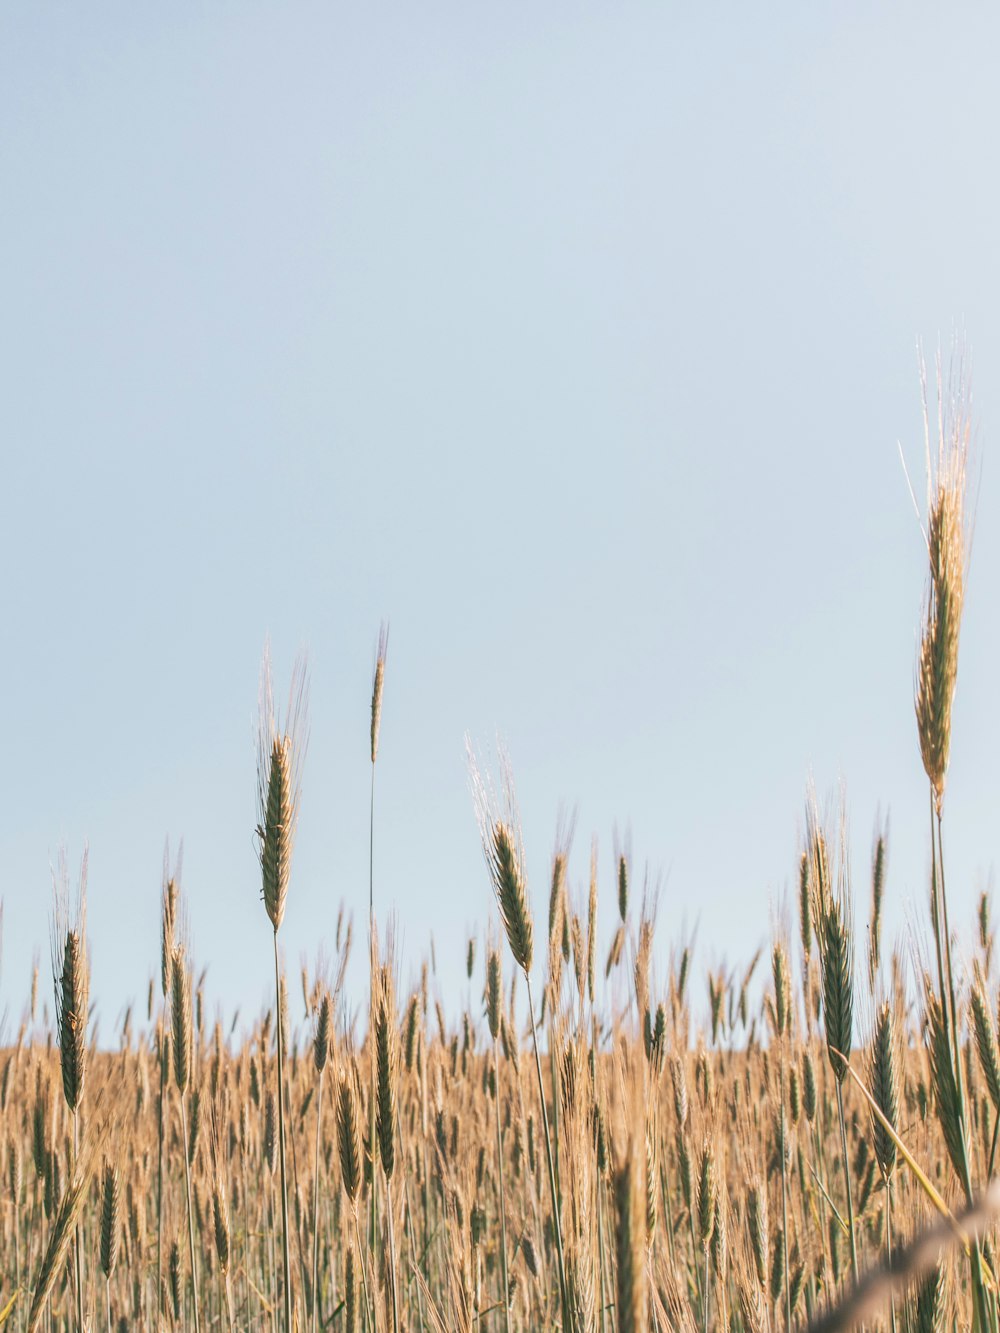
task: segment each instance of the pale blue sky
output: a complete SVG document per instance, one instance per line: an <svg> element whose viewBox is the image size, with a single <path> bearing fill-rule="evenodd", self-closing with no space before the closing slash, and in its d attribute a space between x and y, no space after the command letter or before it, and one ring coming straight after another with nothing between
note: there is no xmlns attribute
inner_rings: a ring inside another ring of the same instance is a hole
<svg viewBox="0 0 1000 1333"><path fill-rule="evenodd" d="M990 6L616 5L178 5L13 4L0 15L0 550L5 647L0 676L8 717L0 779L0 893L7 903L2 1005L17 1017L37 946L48 994L49 863L65 839L73 865L89 837L93 986L105 1032L155 968L163 837L185 838L185 882L197 959L210 964L209 996L256 1007L269 990L270 943L254 851L253 721L262 641L270 632L281 694L300 643L312 660L312 735L283 944L290 969L332 929L342 896L363 922L367 895L368 702L377 623L392 618L377 809L377 898L398 912L406 981L434 929L444 990L456 994L467 928L493 912L468 791L462 736L506 735L518 782L536 910L541 914L558 805L578 805L573 882L585 880L590 832L600 835L606 927L611 925L611 828L631 822L636 860L664 874L661 941L700 921L701 962L749 957L793 873L807 774L824 794L846 779L861 901L876 803L892 811L889 930L925 892L927 804L910 699L924 557L895 442L919 470L923 452L914 342L964 327L971 347L983 472L956 711L945 839L955 917L964 924L997 852L998 700L1000 194L996 170L1000 20Z"/></svg>

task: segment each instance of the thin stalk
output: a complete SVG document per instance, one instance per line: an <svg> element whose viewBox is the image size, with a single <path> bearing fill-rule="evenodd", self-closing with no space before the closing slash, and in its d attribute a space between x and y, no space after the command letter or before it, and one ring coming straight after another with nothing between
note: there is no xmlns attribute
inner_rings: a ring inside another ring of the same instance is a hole
<svg viewBox="0 0 1000 1333"><path fill-rule="evenodd" d="M557 1191L561 1199L560 1144L560 1098L554 1094L553 1099L552 1127L554 1172ZM553 1013L550 1023L549 1057L550 1075L550 1085L554 1091L558 1087L558 1074L556 1066L554 1031L555 1017Z"/></svg>
<svg viewBox="0 0 1000 1333"><path fill-rule="evenodd" d="M370 831L369 864L370 910L370 924L374 920L373 875L374 818L375 765L373 761L371 772L370 795Z"/></svg>
<svg viewBox="0 0 1000 1333"><path fill-rule="evenodd" d="M157 1186L157 1263L156 1286L156 1304L157 1312L161 1309L162 1274L162 1234L163 1212L162 1197L164 1144L163 1121L164 1098L167 1075L164 1044L164 1020L161 1019L158 1032L160 1078L157 1119L158 1123L158 1163Z"/></svg>
<svg viewBox="0 0 1000 1333"><path fill-rule="evenodd" d="M536 1234L543 1234L539 1200L539 1192L534 1173L529 1172L530 1198ZM520 1118L523 1131L527 1134L527 1116L521 1079L519 1073L516 1080ZM544 1248L538 1256L541 1264L543 1284L548 1281L548 1259Z"/></svg>
<svg viewBox="0 0 1000 1333"><path fill-rule="evenodd" d="M595 1192L596 1198L597 1228L597 1236L600 1276L600 1333L606 1333L606 1309L607 1301L604 1236L602 1197L603 1190L602 1179L598 1173Z"/></svg>
<svg viewBox="0 0 1000 1333"><path fill-rule="evenodd" d="M675 1230L669 1184L665 1169L661 1163L660 1170L660 1192L664 1207L664 1219L667 1235L671 1266L676 1265L676 1251Z"/></svg>
<svg viewBox="0 0 1000 1333"><path fill-rule="evenodd" d="M953 1046L952 1050L958 1081L963 1120L965 1116L965 1109L961 1049L959 1040L957 1010L951 958L950 933L944 871L942 833L942 817L939 809L936 817L937 833L937 854L940 889L940 902L944 935L944 948L949 1000L949 1013ZM932 842L934 831L932 826ZM971 1196L968 1201L971 1205Z"/></svg>
<svg viewBox="0 0 1000 1333"><path fill-rule="evenodd" d="M730 1327L727 1299L727 1286L728 1276L726 1272L718 1274L719 1287L720 1327L725 1330Z"/></svg>
<svg viewBox="0 0 1000 1333"><path fill-rule="evenodd" d="M603 1229L602 1180L599 1168L595 1172L595 1203L597 1218L597 1234L600 1286L600 1333L606 1333L606 1309L607 1299ZM591 1002L591 1056L590 1065L593 1071L593 1088L595 1105L598 1105L597 1069L598 1040L597 1033L597 1019L592 1000ZM595 1169L597 1164L595 1147Z"/></svg>
<svg viewBox="0 0 1000 1333"><path fill-rule="evenodd" d="M698 1243L695 1230L694 1207L688 1213L689 1230L691 1241L692 1268L695 1288L698 1296L699 1304L703 1301L704 1294L701 1289L702 1277L697 1263Z"/></svg>
<svg viewBox="0 0 1000 1333"><path fill-rule="evenodd" d="M185 1100L183 1092L180 1097L184 1158L190 1258L195 1328L196 1333L200 1333L200 1323L198 1297L198 1276L196 1262L191 1182L189 1155L189 1142Z"/></svg>
<svg viewBox="0 0 1000 1333"><path fill-rule="evenodd" d="M389 1259L389 1282L391 1287L393 1323L393 1333L399 1333L398 1274L397 1269L393 1211L391 1196L391 1184L387 1177L386 1182L386 1211L388 1223Z"/></svg>
<svg viewBox="0 0 1000 1333"><path fill-rule="evenodd" d="M279 962L277 940L277 929L273 935L276 988L278 1100L280 1179L284 1278L283 1300L286 1333L293 1333L292 1314L291 1272L288 1225L284 1104L284 1047L282 1029Z"/></svg>
<svg viewBox="0 0 1000 1333"><path fill-rule="evenodd" d="M423 1266L425 1279L430 1277L427 1256L429 1250L430 1218L430 1198L427 1150L429 1121L428 1114L428 1089L425 1062L421 1054L424 1049L424 1035L422 1030L417 1036L418 1046L417 1050L420 1091L421 1128L420 1151L421 1163L422 1245L421 1259Z"/></svg>
<svg viewBox="0 0 1000 1333"><path fill-rule="evenodd" d="M703 1326L706 1333L708 1333L709 1327L708 1321L709 1311L709 1277L708 1273L709 1259L709 1248L706 1243L703 1247L704 1279L704 1322Z"/></svg>
<svg viewBox="0 0 1000 1333"><path fill-rule="evenodd" d="M932 843L932 876L931 895L935 948L940 993L944 1017L947 1025L950 1018L949 1003L950 989L946 983L946 975L941 940L942 918L941 898L943 893L939 887L937 852L935 839L934 804L934 792L930 789L930 808Z"/></svg>
<svg viewBox="0 0 1000 1333"><path fill-rule="evenodd" d="M319 1082L317 1108L317 1118L315 1142L314 1179L313 1242L312 1286L312 1325L314 1332L318 1329L319 1317L319 1297L318 1274L319 1248L319 1208L320 1186L320 1152L323 1092L323 1075L325 1071L322 1068L319 1072Z"/></svg>
<svg viewBox="0 0 1000 1333"><path fill-rule="evenodd" d="M243 1184L244 1240L244 1281L247 1327L252 1332L256 1322L251 1318L250 1296L249 1260L250 1242L249 1208L247 1189L246 1154L241 1148L241 1165Z"/></svg>
<svg viewBox="0 0 1000 1333"><path fill-rule="evenodd" d="M267 1236L266 1257L269 1268L270 1323L272 1331L277 1329L278 1280L274 1238L275 1226L274 1191L273 1178L269 1173L268 1178L267 1201Z"/></svg>
<svg viewBox="0 0 1000 1333"><path fill-rule="evenodd" d="M823 1198L832 1215L833 1215L844 1234L848 1234L849 1230L848 1224L843 1218L840 1212L837 1208L822 1180L810 1163L809 1168L819 1188Z"/></svg>
<svg viewBox="0 0 1000 1333"><path fill-rule="evenodd" d="M78 1326L80 1333L84 1333L85 1326L83 1312L83 1260L81 1235L82 1223L75 1230L74 1238L76 1281L76 1295ZM74 1170L79 1156L79 1108L75 1107L73 1111L73 1150Z"/></svg>
<svg viewBox="0 0 1000 1333"><path fill-rule="evenodd" d="M375 1333L374 1310L370 1305L367 1277L367 1264L362 1246L359 1219L356 1207L354 1212L356 1236L358 1247L359 1263L361 1268L365 1310L365 1325Z"/></svg>
<svg viewBox="0 0 1000 1333"><path fill-rule="evenodd" d="M19 1220L20 1208L19 1201L15 1199L13 1207L13 1218L15 1261L15 1292L20 1292L20 1253ZM23 1315L19 1311L18 1326L23 1327Z"/></svg>
<svg viewBox="0 0 1000 1333"><path fill-rule="evenodd" d="M503 1293L503 1305L506 1333L510 1333L509 1294L508 1262L506 1224L500 1109L500 1089L498 1043L494 1038L495 1104L495 1111L499 1180L499 1194L501 1225L501 1242Z"/></svg>
<svg viewBox="0 0 1000 1333"><path fill-rule="evenodd" d="M303 1235L301 1226L297 1225L293 1227L295 1241L298 1253L298 1267L301 1274L301 1281L305 1286L308 1282L308 1267L307 1260L303 1247ZM290 1142L291 1142L292 1192L293 1197L298 1197L299 1183L297 1160L296 1137L292 1132ZM296 1312L295 1324L299 1323L297 1311Z"/></svg>
<svg viewBox="0 0 1000 1333"><path fill-rule="evenodd" d="M561 1308L565 1328L571 1333L575 1333L575 1326L568 1300L559 1204L556 1186L551 1142L533 1008L530 976L525 969L528 1004L545 1142L547 1163L551 1195L559 1274Z"/></svg>
<svg viewBox="0 0 1000 1333"><path fill-rule="evenodd" d="M892 1263L892 1183L891 1177L886 1180L886 1198L884 1210L884 1219L887 1269L891 1269ZM889 1302L890 1306L890 1315L891 1333L897 1333L895 1302L894 1294L890 1292Z"/></svg>
<svg viewBox="0 0 1000 1333"><path fill-rule="evenodd" d="M113 1333L111 1303L110 1282L110 1278L106 1278L105 1284L106 1296L106 1309L107 1327L108 1333Z"/></svg>
<svg viewBox="0 0 1000 1333"><path fill-rule="evenodd" d="M944 931L944 953L946 961L950 1015L951 1055L957 1082L960 1139L962 1151L963 1184L968 1206L972 1207L974 1199L968 1155L964 1077L957 1023L957 1011L953 981L943 856L942 819L940 808L936 811L936 850L934 846L935 836L934 806L932 801L932 863L937 862L937 879L940 884L940 899L941 917L938 923L938 933ZM971 1255L972 1281L977 1319L984 1333L992 1327L987 1310L986 1296L982 1281L981 1254L978 1234L971 1237Z"/></svg>
<svg viewBox="0 0 1000 1333"><path fill-rule="evenodd" d="M782 1059L782 1098L780 1110L780 1137L783 1229L782 1233L786 1322L786 1329L791 1333L792 1326L788 1253L788 1223L787 1200L785 1120L784 1113L784 1063Z"/></svg>
<svg viewBox="0 0 1000 1333"><path fill-rule="evenodd" d="M848 1211L848 1226L851 1251L852 1275L855 1285L859 1282L859 1274L855 1230L853 1199L850 1177L850 1169L841 1080L835 1079L836 1087L844 1166Z"/></svg>
<svg viewBox="0 0 1000 1333"><path fill-rule="evenodd" d="M376 1102L377 1075L374 1042L372 1038L375 1000L375 930L373 873L375 766L373 759L371 773L370 797L369 878L370 900L369 923L370 999L369 1010L369 1045L371 1049L371 1083L369 1133L369 1140L371 1155L371 1190L369 1215L369 1243L374 1262L377 1250L378 1173L375 1168Z"/></svg>
<svg viewBox="0 0 1000 1333"><path fill-rule="evenodd" d="M230 1333L234 1333L235 1328L233 1302L230 1273L228 1267L224 1274L221 1274L227 1314Z"/></svg>
<svg viewBox="0 0 1000 1333"><path fill-rule="evenodd" d="M407 1282L407 1291L417 1276L417 1271L415 1261L417 1254L416 1239L408 1186L405 1174L403 1180L404 1208L404 1232L407 1238L412 1257L410 1277ZM425 1325L420 1280L415 1280L418 1316L420 1330L425 1330ZM397 1132L401 1135L401 1123L397 1109Z"/></svg>
<svg viewBox="0 0 1000 1333"><path fill-rule="evenodd" d="M816 1181L829 1178L825 1162L820 1138L819 1123L822 1106L817 1111L817 1116L811 1127L811 1135L815 1168L812 1163L808 1163L809 1170ZM824 1260L824 1264L828 1264L830 1260L827 1238L825 1228L820 1227L818 1232L821 1252Z"/></svg>

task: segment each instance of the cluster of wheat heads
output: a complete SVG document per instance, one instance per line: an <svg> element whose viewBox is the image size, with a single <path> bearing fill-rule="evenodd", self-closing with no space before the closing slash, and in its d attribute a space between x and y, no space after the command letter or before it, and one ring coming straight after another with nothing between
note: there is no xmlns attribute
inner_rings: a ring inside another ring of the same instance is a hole
<svg viewBox="0 0 1000 1333"><path fill-rule="evenodd" d="M65 860L57 868L52 934L53 1022L34 981L21 1024L0 1050L0 1326L11 1329L204 1329L612 1333L862 1327L904 1333L963 1328L997 1331L1000 1264L993 1228L1000 1093L997 972L988 896L980 900L972 946L959 952L949 922L943 844L946 780L966 563L965 471L969 424L964 396L943 394L939 448L930 460L926 523L929 576L916 673L916 733L928 782L932 859L928 932L887 949L881 927L889 864L888 822L878 819L862 893L842 808L807 798L796 875L797 926L780 925L752 959L696 975L689 943L657 948L655 896L636 892L630 847L616 842L603 885L596 841L581 884L571 874L572 826L559 827L550 865L547 915L535 917L510 766L494 776L470 754L474 800L495 914L467 946L465 994L441 991L434 957L405 961L376 920L374 785L386 674L387 634L379 634L371 702L371 817L367 1021L350 1023L343 979L353 940L350 909L336 916L330 962L289 985L277 939L293 887L292 864L306 732L306 671L297 665L285 714L276 712L265 658L258 753L261 927L274 937L259 965L274 974L274 1004L249 1026L205 1020L204 977L187 929L180 856L166 856L159 907L161 955L142 1016L127 1013L112 1049L93 1040L84 858L74 894ZM614 928L600 935L597 905L606 895Z"/></svg>

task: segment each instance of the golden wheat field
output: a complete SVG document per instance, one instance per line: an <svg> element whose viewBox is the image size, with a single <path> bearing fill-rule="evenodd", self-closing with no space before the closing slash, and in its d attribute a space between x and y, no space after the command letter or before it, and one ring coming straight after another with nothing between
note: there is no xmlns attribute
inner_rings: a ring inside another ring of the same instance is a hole
<svg viewBox="0 0 1000 1333"><path fill-rule="evenodd" d="M143 1008L129 1011L116 1050L91 1048L86 876L58 875L52 921L52 977L37 974L20 1023L0 1053L0 1324L9 1329L187 1329L617 1333L863 1327L902 1333L999 1328L1000 1286L994 1179L1000 1112L997 971L988 896L980 899L973 956L958 955L943 852L949 746L968 553L966 471L970 424L962 395L945 396L940 436L928 449L927 590L915 675L915 727L927 779L932 872L919 938L893 952L883 948L881 922L889 851L887 827L879 824L862 884L841 807L807 795L797 875L797 918L754 957L697 976L685 945L654 958L654 902L636 889L628 850L616 849L614 881L600 882L595 844L586 896L570 891L568 826L558 831L545 910L529 894L511 764L469 757L472 800L497 911L466 948L470 1003L438 998L431 958L412 993L400 993L389 902L342 907L325 969L284 975L278 943L287 901L296 892L293 860L307 719L305 666L296 667L286 711L274 710L267 658L262 675L258 762L260 897L274 936L274 1003L240 1042L205 1018L198 960L188 947L180 866L166 858L160 905L161 951ZM344 972L352 947L370 953L370 986L358 1031L345 1022ZM387 636L379 637L371 702L372 810L387 658ZM598 897L614 898L616 929L597 938ZM38 990L55 985L54 1023L45 1027Z"/></svg>

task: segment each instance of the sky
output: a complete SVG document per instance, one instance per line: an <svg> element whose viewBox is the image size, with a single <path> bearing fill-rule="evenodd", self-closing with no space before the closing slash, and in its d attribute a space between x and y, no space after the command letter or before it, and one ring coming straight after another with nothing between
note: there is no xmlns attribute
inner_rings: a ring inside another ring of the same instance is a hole
<svg viewBox="0 0 1000 1333"><path fill-rule="evenodd" d="M374 890L381 921L394 915L402 985L414 980L433 933L440 994L453 1013L480 991L464 978L465 938L497 921L470 798L464 745L506 740L518 789L532 902L541 921L559 810L577 812L570 887L585 893L591 835L599 837L602 947L613 932L613 830L631 830L635 880L660 884L655 970L663 982L671 945L695 933L699 968L744 962L765 939L793 887L806 790L846 796L861 931L876 810L891 818L886 917L889 938L926 917L929 827L911 695L926 559L900 456L922 494L923 442L917 355L962 334L969 351L976 437L976 524L955 710L944 836L952 920L966 933L997 856L998 702L1000 195L996 172L1000 15L988 6L575 4L179 4L7 4L0 15L0 536L4 742L0 778L1 1009L16 1026L37 952L48 996L52 867L64 845L73 873L88 842L91 991L105 1040L157 968L163 842L183 840L186 913L212 1016L267 1004L273 963L254 844L256 683L268 635L281 699L300 648L311 664L310 740L282 948L291 975L333 935L341 901L363 934L368 893L370 680L380 620L391 621L376 788ZM360 957L347 977L347 1007L362 1006L367 986Z"/></svg>

